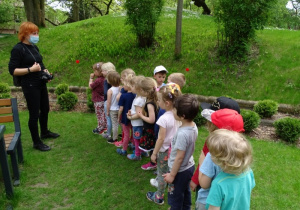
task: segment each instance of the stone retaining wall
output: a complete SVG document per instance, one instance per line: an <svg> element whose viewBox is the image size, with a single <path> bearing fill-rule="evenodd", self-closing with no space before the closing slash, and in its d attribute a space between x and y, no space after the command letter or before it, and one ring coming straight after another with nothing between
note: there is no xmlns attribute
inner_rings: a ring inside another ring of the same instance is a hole
<svg viewBox="0 0 300 210"><path fill-rule="evenodd" d="M283 113L296 114L296 115L300 114L300 104L296 106L291 105L287 104L279 104L278 111ZM247 109L253 109L254 105L259 101L249 101L238 99L236 99L237 103L239 104L240 108ZM196 95L198 99L200 102L204 102L211 103L216 100L217 97L212 96L208 96ZM88 87L69 86L69 90L72 92L86 92L87 88ZM11 91L21 91L21 88L12 86L11 89ZM48 88L49 92L53 92L55 91L55 87L50 87Z"/></svg>

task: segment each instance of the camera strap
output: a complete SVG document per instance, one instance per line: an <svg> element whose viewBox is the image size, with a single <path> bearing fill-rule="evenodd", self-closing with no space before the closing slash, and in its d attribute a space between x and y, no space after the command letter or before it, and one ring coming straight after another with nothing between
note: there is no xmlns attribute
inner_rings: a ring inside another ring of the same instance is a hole
<svg viewBox="0 0 300 210"><path fill-rule="evenodd" d="M35 62L37 62L34 56L27 46L24 44L23 44L25 47L29 52L32 56L34 58ZM36 50L34 46L33 46L35 50L40 56L41 57L40 53Z"/></svg>

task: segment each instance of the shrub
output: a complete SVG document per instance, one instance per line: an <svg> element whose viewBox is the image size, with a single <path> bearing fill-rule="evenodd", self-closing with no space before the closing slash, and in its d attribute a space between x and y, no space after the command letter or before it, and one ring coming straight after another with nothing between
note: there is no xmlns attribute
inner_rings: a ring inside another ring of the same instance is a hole
<svg viewBox="0 0 300 210"><path fill-rule="evenodd" d="M69 92L69 88L68 84L63 83L61 84L60 84L56 87L55 92L56 96L58 96L67 92Z"/></svg>
<svg viewBox="0 0 300 210"><path fill-rule="evenodd" d="M160 16L163 4L163 0L126 0L124 6L127 11L126 25L132 25L132 31L136 34L138 41L138 45L143 48L151 46L153 43L155 31L156 24Z"/></svg>
<svg viewBox="0 0 300 210"><path fill-rule="evenodd" d="M202 109L200 106L199 111L197 115L194 120L194 122L195 122L197 126L201 126L206 125L204 124L208 121L203 117L202 118L201 111L202 113Z"/></svg>
<svg viewBox="0 0 300 210"><path fill-rule="evenodd" d="M58 96L58 100L57 102L60 106L61 109L65 111L71 110L75 106L78 101L78 98L76 94L72 92L68 92L64 93Z"/></svg>
<svg viewBox="0 0 300 210"><path fill-rule="evenodd" d="M254 105L254 111L259 114L259 115L261 118L266 117L270 117L274 115L277 112L278 108L278 103L272 100L262 100L264 101L259 101L258 103Z"/></svg>
<svg viewBox="0 0 300 210"><path fill-rule="evenodd" d="M10 91L11 91L9 85L6 83L0 83L0 99L7 98L11 98Z"/></svg>
<svg viewBox="0 0 300 210"><path fill-rule="evenodd" d="M300 135L300 120L298 119L292 118L286 117L288 118L283 118L276 121L275 120L274 127L275 125L277 135L285 141L290 142L292 143L297 141Z"/></svg>
<svg viewBox="0 0 300 210"><path fill-rule="evenodd" d="M88 88L86 92L87 98L87 105L90 110L90 111L94 112L95 111L94 106L94 104L92 100L92 90Z"/></svg>
<svg viewBox="0 0 300 210"><path fill-rule="evenodd" d="M258 0L254 1L230 0L215 0L214 3L214 7L215 19L219 26L218 35L219 43L218 41L219 49L220 53L228 57L237 58L244 58L249 48L249 43L255 35L255 30L263 28L268 18L268 13L270 8L276 0Z"/></svg>
<svg viewBox="0 0 300 210"><path fill-rule="evenodd" d="M259 115L255 112L250 110L246 110L242 109L241 112L241 114L243 118L244 124L244 128L246 133L251 131L256 128L257 128L260 123L260 119Z"/></svg>

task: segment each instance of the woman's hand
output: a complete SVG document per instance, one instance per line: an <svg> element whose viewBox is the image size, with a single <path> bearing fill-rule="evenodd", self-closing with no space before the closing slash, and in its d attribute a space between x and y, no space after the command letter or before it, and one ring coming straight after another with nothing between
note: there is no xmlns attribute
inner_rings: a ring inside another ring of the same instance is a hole
<svg viewBox="0 0 300 210"><path fill-rule="evenodd" d="M32 66L31 68L30 66L30 71L32 72L36 72L41 71L41 67L40 64L35 62Z"/></svg>

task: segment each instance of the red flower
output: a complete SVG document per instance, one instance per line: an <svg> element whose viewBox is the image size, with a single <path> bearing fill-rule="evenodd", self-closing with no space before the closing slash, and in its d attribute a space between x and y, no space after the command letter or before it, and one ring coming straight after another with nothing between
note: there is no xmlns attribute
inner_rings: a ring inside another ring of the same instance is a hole
<svg viewBox="0 0 300 210"><path fill-rule="evenodd" d="M80 61L78 60L76 60L77 65Z"/></svg>
<svg viewBox="0 0 300 210"><path fill-rule="evenodd" d="M189 71L189 68L186 68L186 71Z"/></svg>

